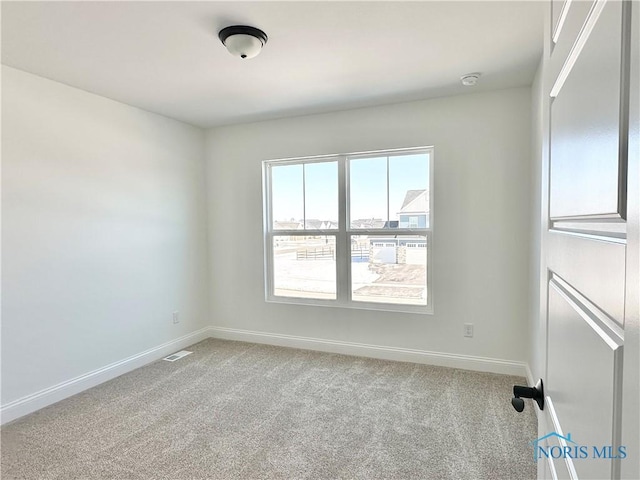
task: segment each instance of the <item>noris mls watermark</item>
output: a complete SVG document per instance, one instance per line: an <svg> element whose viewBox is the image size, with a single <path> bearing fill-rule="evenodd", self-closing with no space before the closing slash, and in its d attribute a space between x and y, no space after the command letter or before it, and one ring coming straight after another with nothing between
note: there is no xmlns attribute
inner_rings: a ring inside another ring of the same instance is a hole
<svg viewBox="0 0 640 480"><path fill-rule="evenodd" d="M580 459L623 459L627 457L626 446L622 445L615 447L612 445L582 445L573 440L569 432L564 436L554 431L528 443L533 446L533 454L535 463L540 459L548 458L557 459L561 458ZM555 445L551 446L545 445L545 440L556 436L559 440L564 440L565 445Z"/></svg>

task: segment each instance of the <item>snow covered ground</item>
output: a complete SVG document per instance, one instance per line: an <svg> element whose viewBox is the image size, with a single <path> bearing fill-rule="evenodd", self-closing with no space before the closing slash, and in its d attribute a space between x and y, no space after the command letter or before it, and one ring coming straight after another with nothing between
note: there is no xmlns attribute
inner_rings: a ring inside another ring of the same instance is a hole
<svg viewBox="0 0 640 480"><path fill-rule="evenodd" d="M275 256L274 265L275 288L289 290L310 292L331 293L336 294L336 261L331 259L301 260L296 260L296 253L293 252ZM352 263L352 274L353 284L356 289L360 287L371 283L378 279L379 275L369 270L369 263Z"/></svg>
<svg viewBox="0 0 640 480"><path fill-rule="evenodd" d="M426 304L426 286L416 281L416 265L388 265L386 276L371 270L369 262L352 262L351 267L354 300L391 303L412 304ZM274 286L276 295L309 298L336 298L336 262L332 259L319 259L297 260L295 251L278 255L274 258ZM407 280L403 282L403 275L407 275ZM380 272L379 266L375 269Z"/></svg>

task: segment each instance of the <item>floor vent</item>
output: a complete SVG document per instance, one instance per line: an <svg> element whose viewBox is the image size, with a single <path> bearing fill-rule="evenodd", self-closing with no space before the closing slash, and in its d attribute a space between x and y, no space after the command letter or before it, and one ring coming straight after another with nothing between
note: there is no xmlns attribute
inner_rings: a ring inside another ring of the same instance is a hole
<svg viewBox="0 0 640 480"><path fill-rule="evenodd" d="M192 353L193 352L183 350L170 355L164 358L163 359L163 360L171 362L173 362L188 355Z"/></svg>

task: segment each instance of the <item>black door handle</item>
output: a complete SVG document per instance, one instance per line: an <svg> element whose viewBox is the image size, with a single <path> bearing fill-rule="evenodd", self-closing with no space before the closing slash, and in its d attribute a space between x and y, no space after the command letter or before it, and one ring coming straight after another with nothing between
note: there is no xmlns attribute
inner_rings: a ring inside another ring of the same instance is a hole
<svg viewBox="0 0 640 480"><path fill-rule="evenodd" d="M512 404L515 410L519 412L523 411L525 406L523 398L530 398L536 401L541 411L544 410L544 391L542 378L541 380L540 378L534 387L518 386L517 385L513 387L513 393Z"/></svg>

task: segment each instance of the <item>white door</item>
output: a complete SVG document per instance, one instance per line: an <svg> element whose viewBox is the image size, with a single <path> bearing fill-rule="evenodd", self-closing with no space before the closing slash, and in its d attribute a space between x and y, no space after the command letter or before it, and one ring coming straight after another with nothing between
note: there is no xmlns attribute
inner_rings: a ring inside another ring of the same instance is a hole
<svg viewBox="0 0 640 480"><path fill-rule="evenodd" d="M538 417L540 441L533 445L540 478L574 478L587 479L640 478L638 395L638 247L639 209L638 172L638 17L639 1L554 1L549 6L546 32L543 111L544 125L543 199L546 225L542 241L543 273L541 283L544 311L542 350L545 354L545 407Z"/></svg>

